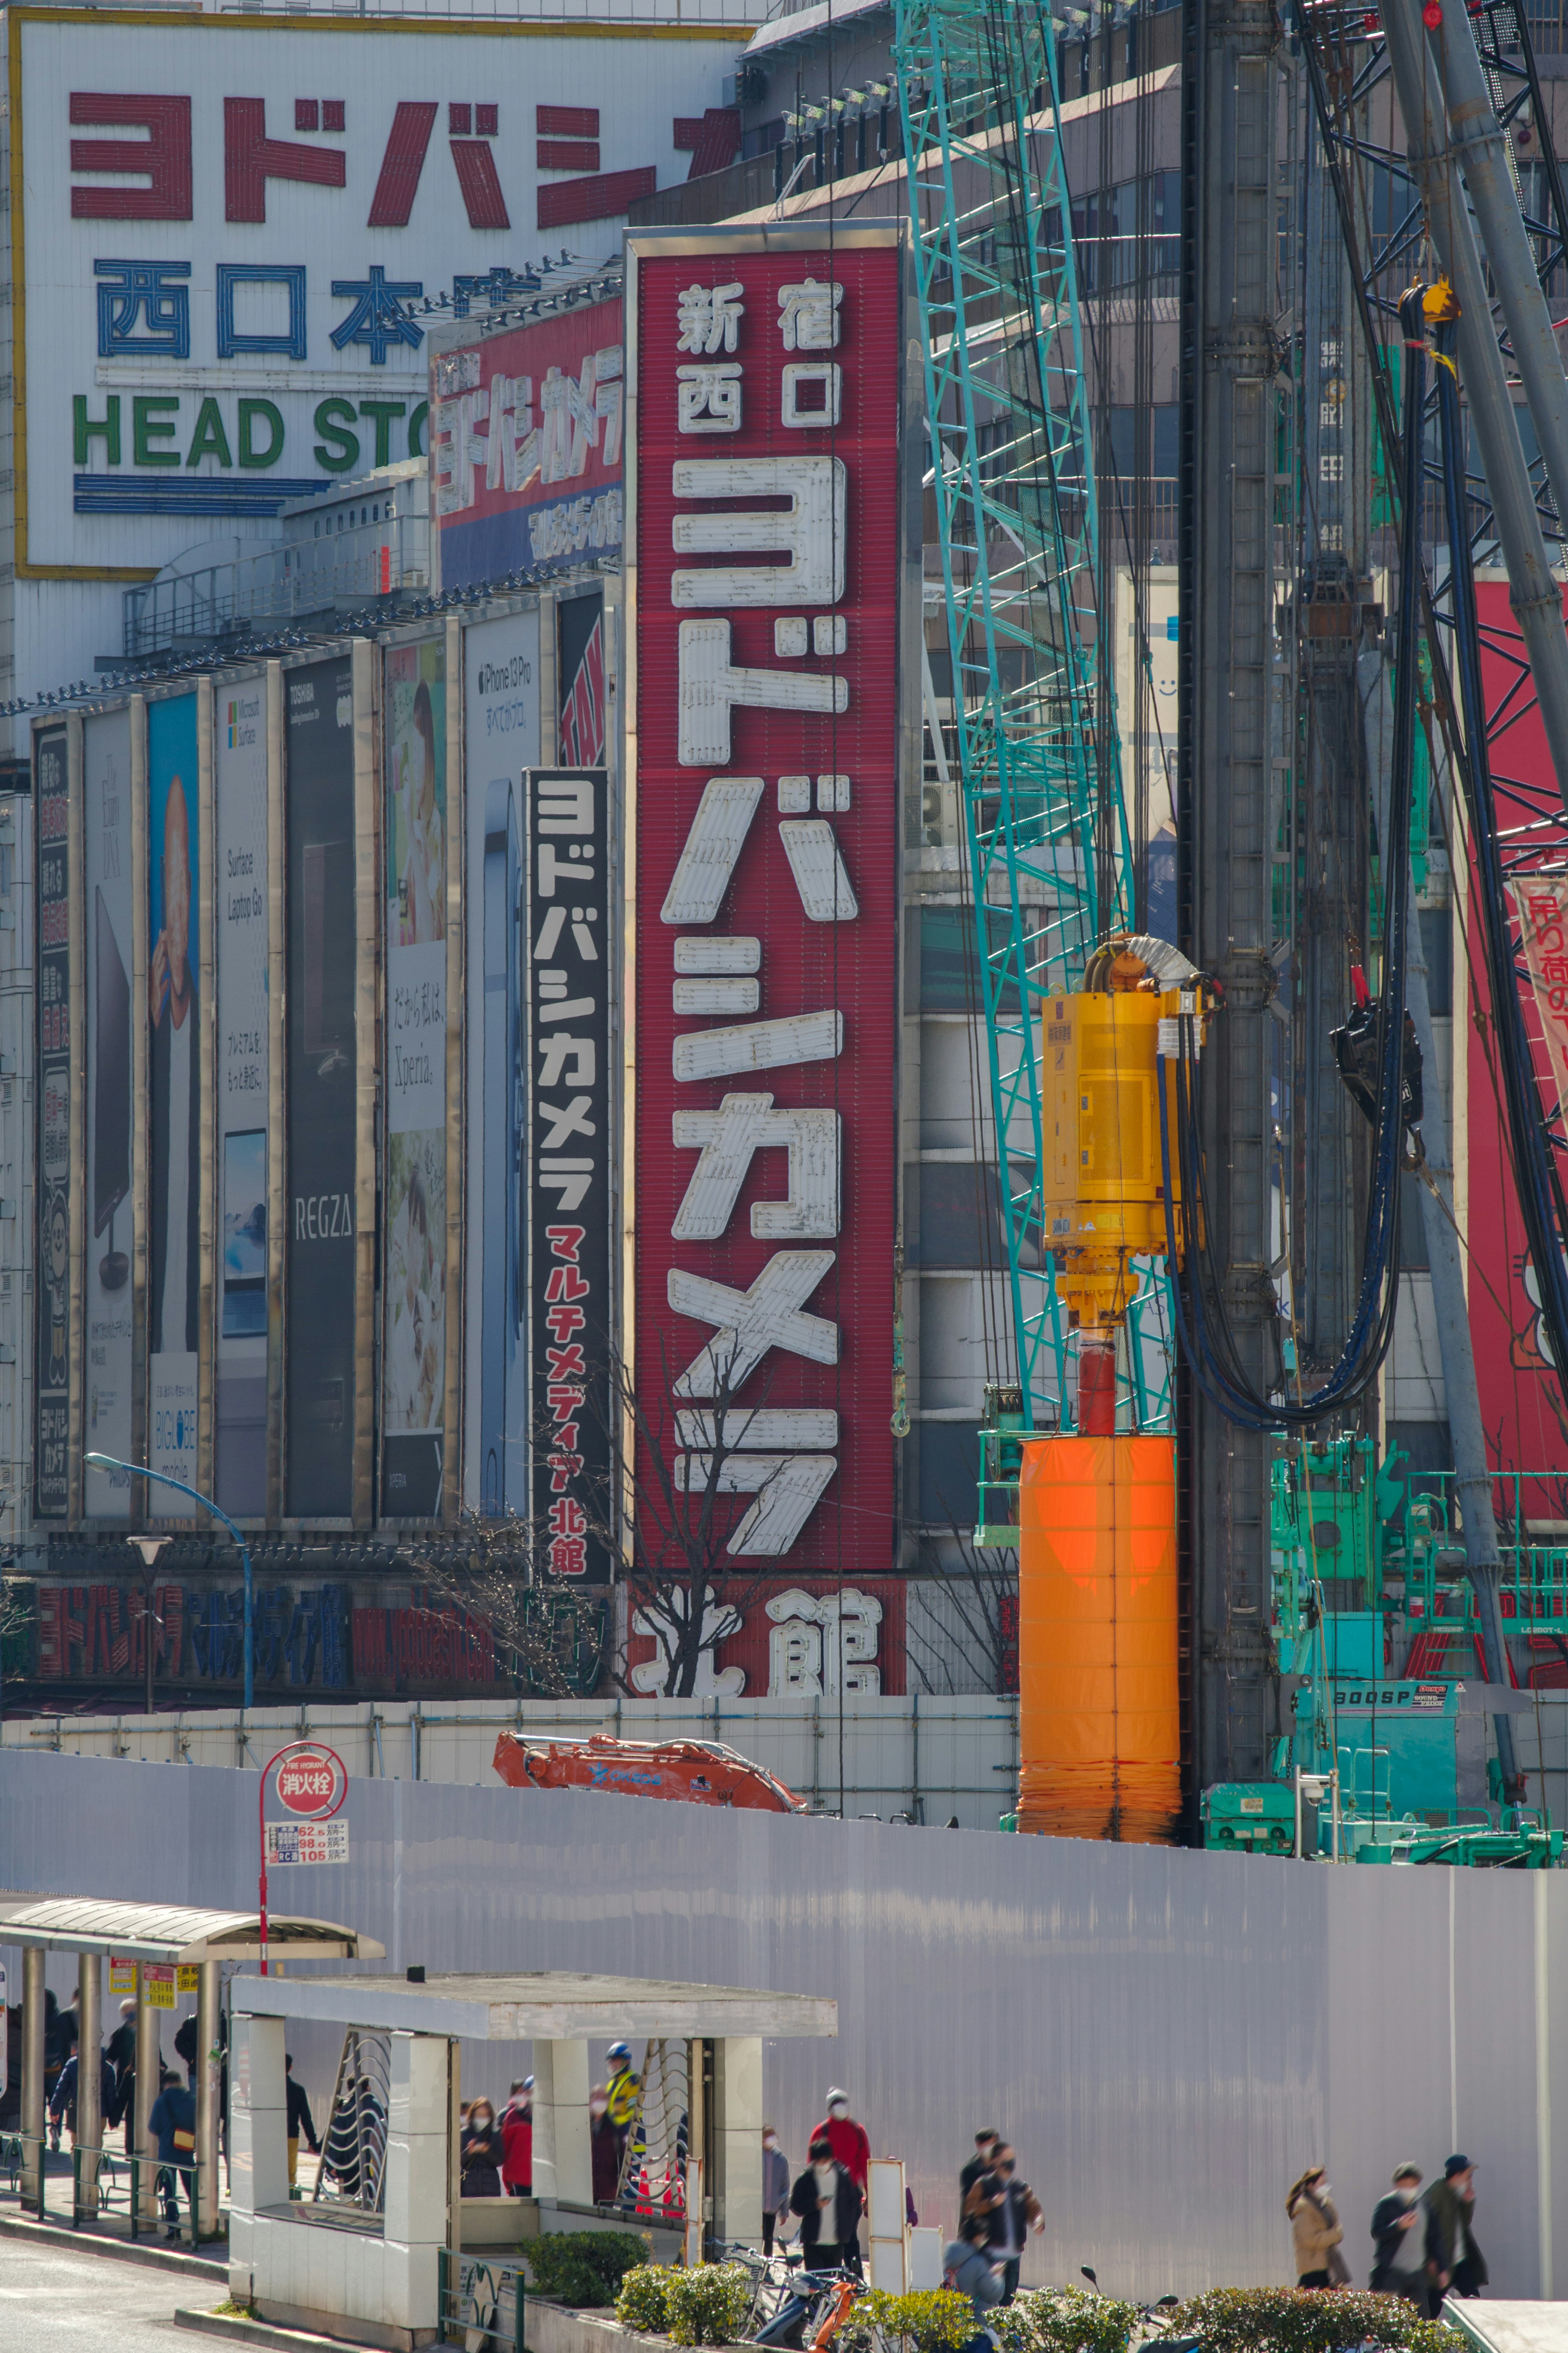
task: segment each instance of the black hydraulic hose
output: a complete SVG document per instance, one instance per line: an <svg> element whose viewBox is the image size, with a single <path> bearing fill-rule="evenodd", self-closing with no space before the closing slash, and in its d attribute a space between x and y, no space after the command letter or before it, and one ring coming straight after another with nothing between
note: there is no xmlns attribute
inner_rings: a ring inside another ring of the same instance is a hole
<svg viewBox="0 0 1568 2353"><path fill-rule="evenodd" d="M1363 1396L1376 1379L1392 1344L1397 1306L1405 991L1408 917L1409 837L1416 719L1416 642L1424 580L1420 554L1420 501L1426 346L1421 288L1411 288L1400 302L1405 348L1404 461L1392 778L1383 850L1384 898L1375 1160L1364 1233L1363 1273L1355 1319L1338 1362L1322 1388L1295 1404L1274 1401L1258 1391L1240 1361L1210 1255L1213 1227L1192 1092L1194 1045L1190 1019L1183 1017L1177 1072L1177 1124L1187 1241L1185 1266L1176 1259L1163 1056L1157 1058L1168 1254L1179 1344L1204 1396L1230 1419L1255 1430L1309 1427ZM1204 1299L1205 1281L1213 1294L1212 1334Z"/></svg>
<svg viewBox="0 0 1568 2353"><path fill-rule="evenodd" d="M1438 369L1438 399L1444 497L1450 551L1453 616L1468 759L1459 771L1466 785L1479 884L1483 943L1520 1200L1559 1381L1568 1365L1568 1271L1559 1237L1568 1233L1568 1217L1560 1172L1547 1133L1516 973L1487 739L1479 635L1466 501L1463 446L1458 385L1451 364ZM1451 321L1439 330L1439 356L1450 354L1456 335Z"/></svg>

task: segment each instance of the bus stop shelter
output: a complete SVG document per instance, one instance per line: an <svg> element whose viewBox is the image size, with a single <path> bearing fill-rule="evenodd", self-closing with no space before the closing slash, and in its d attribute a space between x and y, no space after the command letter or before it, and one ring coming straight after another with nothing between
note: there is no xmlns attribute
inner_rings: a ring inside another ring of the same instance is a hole
<svg viewBox="0 0 1568 2353"><path fill-rule="evenodd" d="M21 2112L22 2201L42 2210L45 2173L45 1956L51 1951L74 1954L79 1964L79 2021L74 2221L91 2224L99 2216L98 2161L103 2144L100 2068L92 2063L100 2047L104 1958L130 1961L135 1967L136 2060L132 2147L136 2163L133 2229L155 2224L157 2164L149 2123L158 2092L161 2008L150 2001L152 1968L193 1967L197 1970L197 2065L191 2086L195 2101L196 2235L212 2236L218 2227L219 2066L211 2057L217 2042L221 1964L258 1959L261 1950L259 1915L78 1897L16 1896L0 1898L0 1944L17 1945L23 1951ZM268 1960L380 1958L384 1947L341 1925L302 1916L268 1914Z"/></svg>
<svg viewBox="0 0 1568 2353"><path fill-rule="evenodd" d="M499 2251L500 2228L514 2245L541 2228L580 2228L595 2221L589 2113L589 2042L658 2038L689 2045L687 2144L712 2232L721 2238L760 2241L762 2227L763 2040L837 2036L837 2001L822 1997L566 1972L429 1975L238 1978L232 1984L230 2294L274 2323L398 2349L432 2342L441 2324L442 2259L475 2246ZM285 2019L313 2020L389 2039L384 2147L373 2200L354 2216L289 2200L286 2165ZM459 2183L460 2040L533 2044L533 2200L463 2200Z"/></svg>

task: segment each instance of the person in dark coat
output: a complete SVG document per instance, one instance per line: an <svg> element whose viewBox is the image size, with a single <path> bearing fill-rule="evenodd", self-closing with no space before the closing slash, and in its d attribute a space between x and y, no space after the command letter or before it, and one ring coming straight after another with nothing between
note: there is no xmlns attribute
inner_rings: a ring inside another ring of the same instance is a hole
<svg viewBox="0 0 1568 2353"><path fill-rule="evenodd" d="M57 2079L49 2105L49 2111L57 2147L62 2120L74 2146L77 2136L77 2112L79 2058L78 2047L73 2043L69 2056ZM106 2126L110 2119L114 2096L114 2080L106 2053L100 2052L100 2116Z"/></svg>
<svg viewBox="0 0 1568 2353"><path fill-rule="evenodd" d="M489 2101L481 2097L472 2104L461 2140L461 2195L464 2199L501 2197L500 2169L505 2160L505 2149Z"/></svg>
<svg viewBox="0 0 1568 2353"><path fill-rule="evenodd" d="M608 2115L608 2099L605 2085L596 2084L592 2088L589 2100L592 2199L595 2206L614 2206L620 2187L621 2138Z"/></svg>
<svg viewBox="0 0 1568 2353"><path fill-rule="evenodd" d="M300 2141L302 2134L311 2153L321 2154L321 2147L305 2088L292 2074L292 2055L286 2052L286 2079L288 2169L290 2189L296 2183Z"/></svg>
<svg viewBox="0 0 1568 2353"><path fill-rule="evenodd" d="M1479 2298L1489 2279L1488 2267L1472 2231L1475 2203L1474 2165L1468 2156L1458 2152L1447 2158L1443 2181L1434 2184L1426 2198L1426 2254L1434 2303L1438 2309L1446 2293L1465 2299Z"/></svg>
<svg viewBox="0 0 1568 2353"><path fill-rule="evenodd" d="M1374 2293L1395 2295L1414 2303L1424 2318L1428 2311L1425 2242L1425 2217L1418 2199L1422 2173L1413 2161L1404 2161L1394 2170L1392 2190L1378 2202L1372 2218L1371 2233L1374 2242L1374 2261L1369 2285Z"/></svg>
<svg viewBox="0 0 1568 2353"><path fill-rule="evenodd" d="M988 2225L987 2246L991 2262L1000 2266L1004 2304L1011 2303L1017 2291L1023 2253L1029 2229L1043 2232L1044 2218L1040 2201L1026 2183L1017 2179L1015 2151L1005 2144L997 2145L992 2169L977 2179L970 2192L964 2211L983 2217Z"/></svg>
<svg viewBox="0 0 1568 2353"><path fill-rule="evenodd" d="M188 2200L194 2198L194 2173L191 2168L196 2124L195 2097L173 2071L163 2071L159 2096L153 2105L149 2123L156 2145L160 2168L156 2185L163 2200L166 2241L176 2243L179 2239L179 2205L174 2176L177 2168Z"/></svg>
<svg viewBox="0 0 1568 2353"><path fill-rule="evenodd" d="M771 2124L764 2124L763 2140L763 2255L772 2254L776 2231L781 2239L789 2209L790 2185L787 2160L780 2147L776 2132Z"/></svg>
<svg viewBox="0 0 1568 2353"><path fill-rule="evenodd" d="M836 2160L831 2141L820 2132L810 2142L808 2168L797 2178L790 2195L790 2211L800 2219L800 2240L808 2270L838 2268L847 2263L847 2249L856 2244L861 2205L860 2192L846 2168Z"/></svg>
<svg viewBox="0 0 1568 2353"><path fill-rule="evenodd" d="M986 2127L977 2132L974 2137L974 2153L962 2168L959 2179L961 2216L966 2209L971 2192L979 2179L991 2170L995 2152L1001 2145L1001 2136L995 2128Z"/></svg>

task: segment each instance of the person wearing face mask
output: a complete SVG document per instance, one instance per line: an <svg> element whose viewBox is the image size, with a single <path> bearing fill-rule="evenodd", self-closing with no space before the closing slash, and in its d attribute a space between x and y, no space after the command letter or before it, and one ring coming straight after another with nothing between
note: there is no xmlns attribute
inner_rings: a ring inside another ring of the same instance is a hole
<svg viewBox="0 0 1568 2353"><path fill-rule="evenodd" d="M814 2128L812 2138L826 2137L835 2160L843 2167L858 2193L864 2209L870 2149L868 2137L863 2126L850 2116L847 2093L840 2087L829 2087L827 2116ZM861 2269L858 2230L847 2236L844 2250L845 2266L857 2273Z"/></svg>
<svg viewBox="0 0 1568 2353"><path fill-rule="evenodd" d="M1044 2219L1040 2202L1027 2184L1017 2179L1015 2151L1005 2144L997 2145L991 2172L981 2176L973 2187L964 2212L985 2219L988 2230L987 2247L990 2261L999 2267L1003 2288L1002 2303L1011 2303L1017 2291L1023 2253L1028 2230L1043 2233Z"/></svg>
<svg viewBox="0 0 1568 2353"><path fill-rule="evenodd" d="M619 2184L622 2143L609 2115L607 2089L603 2084L592 2086L589 2102L593 2204L607 2207L616 2203Z"/></svg>
<svg viewBox="0 0 1568 2353"><path fill-rule="evenodd" d="M460 2195L464 2198L499 2198L501 2194L500 2170L505 2159L504 2143L496 2126L493 2108L489 2100L480 2096L472 2103L460 2140L461 2168Z"/></svg>
<svg viewBox="0 0 1568 2353"><path fill-rule="evenodd" d="M781 2148L775 2128L770 2124L764 2124L763 2140L763 2253L772 2254L776 2229L782 2243L784 2224L789 2209L790 2183L787 2160Z"/></svg>
<svg viewBox="0 0 1568 2353"><path fill-rule="evenodd" d="M1445 2294L1469 2300L1479 2296L1489 2279L1489 2269L1472 2232L1475 2206L1474 2165L1466 2155L1455 2153L1446 2160L1444 2180L1434 2183L1426 2197L1426 2254L1433 2300L1439 2309Z"/></svg>
<svg viewBox="0 0 1568 2353"><path fill-rule="evenodd" d="M1425 2257L1425 2218L1418 2201L1422 2173L1413 2161L1404 2161L1394 2170L1392 2192L1378 2201L1370 2224L1376 2253L1369 2284L1373 2292L1396 2295L1414 2303L1424 2317L1428 2314Z"/></svg>
<svg viewBox="0 0 1568 2353"><path fill-rule="evenodd" d="M800 2238L807 2269L823 2270L842 2267L859 2272L858 2253L856 2238L861 2204L860 2195L846 2168L835 2158L826 2132L820 2129L811 2137L808 2167L794 2184L789 2201L791 2211L800 2218Z"/></svg>
<svg viewBox="0 0 1568 2353"><path fill-rule="evenodd" d="M1312 2166L1298 2179L1288 2195L1286 2211L1292 2224L1299 2287L1306 2289L1331 2289L1348 2284L1350 2275L1339 2245L1343 2236L1323 2167Z"/></svg>

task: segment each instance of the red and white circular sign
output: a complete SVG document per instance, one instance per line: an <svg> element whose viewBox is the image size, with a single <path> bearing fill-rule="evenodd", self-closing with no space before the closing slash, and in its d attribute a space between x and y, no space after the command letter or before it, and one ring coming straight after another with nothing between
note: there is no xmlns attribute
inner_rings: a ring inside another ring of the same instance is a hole
<svg viewBox="0 0 1568 2353"><path fill-rule="evenodd" d="M322 1745L295 1749L278 1764L275 1778L278 1799L292 1815L322 1820L335 1815L346 1797L347 1771L338 1755Z"/></svg>

